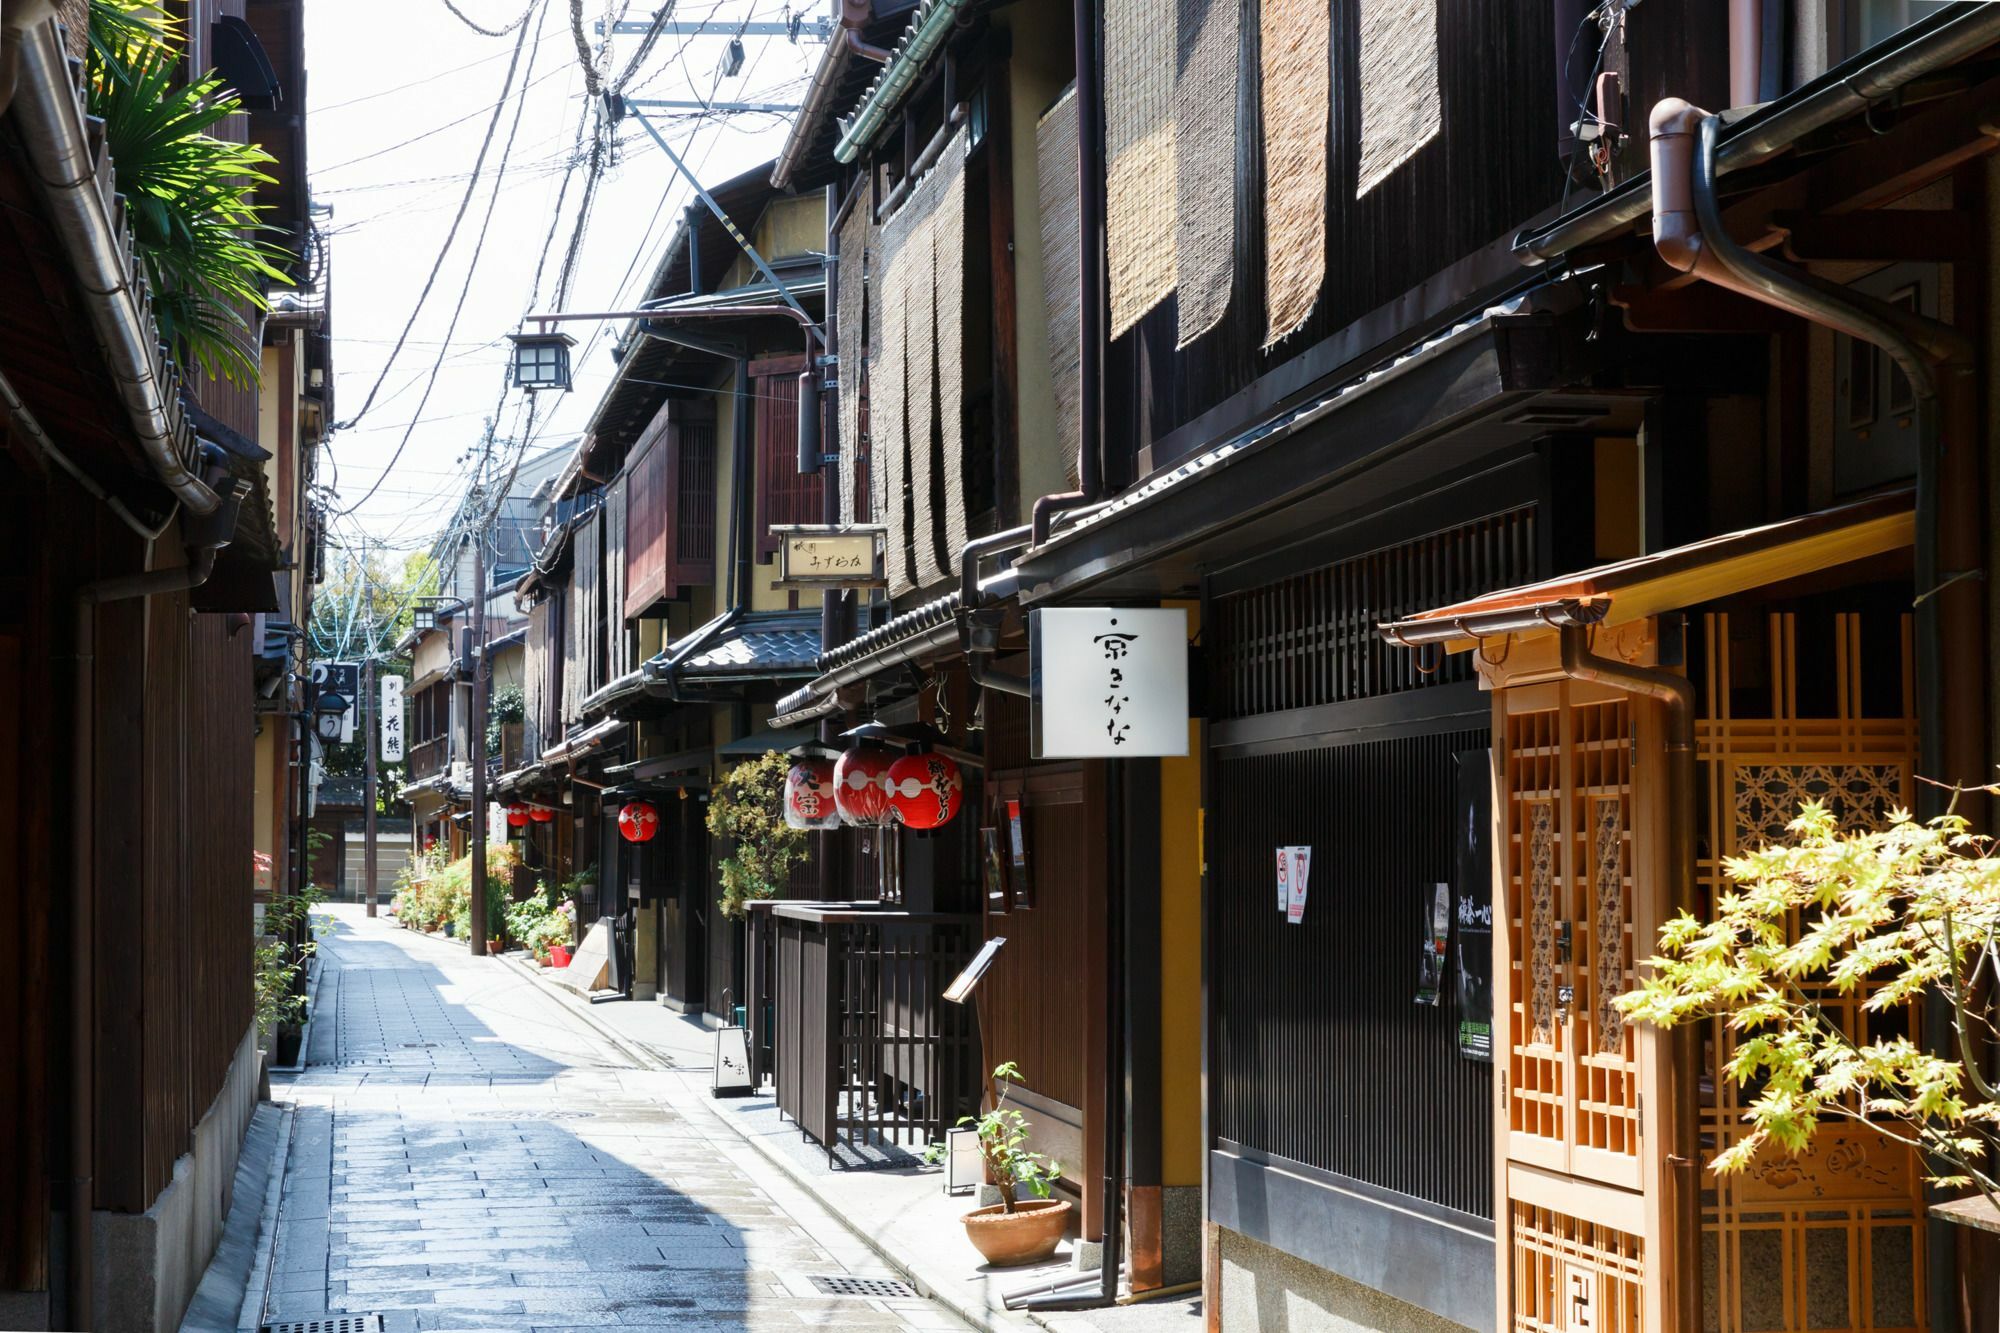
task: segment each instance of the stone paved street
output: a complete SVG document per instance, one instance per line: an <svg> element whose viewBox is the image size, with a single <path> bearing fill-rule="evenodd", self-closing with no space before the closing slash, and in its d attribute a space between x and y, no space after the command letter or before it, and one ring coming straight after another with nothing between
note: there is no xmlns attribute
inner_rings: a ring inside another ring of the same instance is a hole
<svg viewBox="0 0 2000 1333"><path fill-rule="evenodd" d="M265 1315L275 1321L335 1312L382 1312L388 1330L633 1328L684 1330L833 1328L955 1329L967 1326L924 1299L823 1294L813 1276L891 1277L870 1252L709 1113L679 1075L636 1069L538 987L505 966L338 908L339 930L328 940L307 1071L273 1091L295 1108Z"/></svg>

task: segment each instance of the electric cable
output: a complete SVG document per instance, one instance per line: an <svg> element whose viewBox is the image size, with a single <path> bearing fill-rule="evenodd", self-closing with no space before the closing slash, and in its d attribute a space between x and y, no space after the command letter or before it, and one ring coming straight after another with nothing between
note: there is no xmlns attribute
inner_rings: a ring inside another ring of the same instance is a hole
<svg viewBox="0 0 2000 1333"><path fill-rule="evenodd" d="M331 433L353 426L369 411L412 329L440 273L477 188L479 177L512 86L520 55L527 41L528 29L523 27L514 51L514 59L509 65L501 99L492 109L492 116L474 163L473 173L442 245L394 348L388 357L358 412L333 427Z"/></svg>
<svg viewBox="0 0 2000 1333"><path fill-rule="evenodd" d="M402 439L374 484L362 498L342 511L349 514L367 502L393 470L414 433L417 419L421 417L437 381L438 375L473 283L499 197L499 187L504 178L509 157L519 130L527 99L525 85L516 104L514 118L495 173L495 185L472 252L460 293L424 390ZM546 0L537 0L542 14L546 15ZM532 52L529 57L531 72L534 56ZM528 30L524 27L522 31L524 40Z"/></svg>
<svg viewBox="0 0 2000 1333"><path fill-rule="evenodd" d="M482 25L461 10L453 0L441 0L446 9L468 27L479 34L491 37L505 36L520 27L534 11L539 0L532 0L519 16L505 26L497 29L489 28Z"/></svg>

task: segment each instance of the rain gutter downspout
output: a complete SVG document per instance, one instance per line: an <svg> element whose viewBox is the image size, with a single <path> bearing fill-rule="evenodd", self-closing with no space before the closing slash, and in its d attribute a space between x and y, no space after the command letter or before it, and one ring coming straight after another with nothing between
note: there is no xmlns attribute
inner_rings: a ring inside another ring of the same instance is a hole
<svg viewBox="0 0 2000 1333"><path fill-rule="evenodd" d="M807 146L803 129L818 122L827 111L827 104L839 83L846 55L851 54L878 64L888 64L892 52L867 43L861 36L872 8L869 0L843 0L839 20L840 33L815 69L793 128L774 165L770 179L773 189L786 190Z"/></svg>
<svg viewBox="0 0 2000 1333"><path fill-rule="evenodd" d="M1032 508L1032 546L1046 544L1056 514L1097 503L1102 495L1102 401L1105 178L1103 156L1101 65L1098 47L1102 0L1075 0L1073 30L1078 138L1080 285L1079 330L1078 491L1038 497Z"/></svg>
<svg viewBox="0 0 2000 1333"><path fill-rule="evenodd" d="M4 114L18 86L21 50L26 32L49 17L54 12L51 0L0 0L0 114Z"/></svg>
<svg viewBox="0 0 2000 1333"><path fill-rule="evenodd" d="M188 548L187 563L179 567L99 580L78 587L73 598L73 621L70 837L72 885L69 931L69 1129L65 1322L70 1328L95 1328L94 1303L95 968L95 831L92 812L96 807L94 755L96 701L94 675L96 609L106 604L190 590L204 584L212 573L218 549L229 542L248 482L229 480L225 464L211 454L207 471L209 483L225 491L213 519L188 525L187 537L203 541Z"/></svg>
<svg viewBox="0 0 2000 1333"><path fill-rule="evenodd" d="M1810 133L1872 107L1921 76L1965 58L2000 40L2000 4L1982 4L1958 19L1912 34L1906 32L1884 44L1885 52L1855 72L1788 105L1772 105L1717 146L1715 171L1725 176L1769 161ZM1514 255L1522 265L1537 266L1576 248L1613 237L1649 215L1657 182L1641 179L1599 206L1583 210L1538 229L1522 231L1513 245Z"/></svg>
<svg viewBox="0 0 2000 1333"><path fill-rule="evenodd" d="M1031 695L1027 677L997 670L990 665L1000 630L997 612L984 616L979 614L983 602L977 570L980 557L1017 550L1027 545L1033 533L1032 525L1021 525L968 542L960 554L960 602L957 614L961 645L966 655L970 680L979 686L1022 697Z"/></svg>
<svg viewBox="0 0 2000 1333"><path fill-rule="evenodd" d="M1915 552L1916 687L1919 761L1947 781L1979 782L1984 771L1982 729L1970 723L1984 716L1983 687L1976 664L1984 658L1984 602L1975 588L1954 586L1983 573L1980 554L1963 539L1968 526L1963 504L1976 504L1974 347L1959 330L1748 250L1728 234L1717 198L1721 121L1676 98L1658 104L1651 115L1656 249L1669 264L1747 297L1882 349L1904 371L1916 399L1919 434ZM1948 460L1956 468L1971 467L1974 484L1959 476L1950 498L1956 511L1948 534L1942 521L1942 465ZM1699 1202L1684 1198L1675 1224L1698 1240ZM1699 1311L1699 1292L1688 1288L1694 1277L1677 1271L1679 1299ZM1948 735L1944 726L1944 690L1950 686L1954 712L1967 721ZM1676 1070L1682 1096L1691 1097L1695 1070L1691 1045L1686 1067ZM1969 644L1972 663L1946 674L1945 658L1962 654ZM1949 544L1958 568L1947 572L1940 552ZM1694 1328L1693 1315L1684 1315L1679 1327ZM1679 1144L1675 1158L1690 1154Z"/></svg>
<svg viewBox="0 0 2000 1333"><path fill-rule="evenodd" d="M149 526L128 508L119 497L109 494L58 447L20 397L4 374L0 374L0 421L17 428L87 494L104 505L132 532L146 542L157 540L173 522L178 510L176 504L156 526Z"/></svg>
<svg viewBox="0 0 2000 1333"><path fill-rule="evenodd" d="M1589 626L1567 624L1559 630L1561 672L1570 679L1602 684L1658 701L1664 713L1667 760L1667 823L1666 878L1671 913L1694 911L1694 815L1696 804L1693 685L1683 676L1657 668L1642 667L1592 655L1588 646ZM1670 1223L1676 1241L1669 1280L1675 1308L1667 1326L1686 1333L1698 1329L1701 1307L1699 1248L1701 1222L1697 1031L1693 1025L1683 1025L1670 1032L1670 1059L1674 1073L1672 1129L1667 1165Z"/></svg>
<svg viewBox="0 0 2000 1333"><path fill-rule="evenodd" d="M892 111L927 68L930 58L941 47L968 0L935 0L929 9L920 13L915 22L890 57L878 82L843 128L833 151L834 160L844 165L852 163L872 141Z"/></svg>
<svg viewBox="0 0 2000 1333"><path fill-rule="evenodd" d="M221 498L185 465L176 443L173 419L156 367L159 338L144 291L135 287L117 231L98 185L98 169L78 115L58 25L49 20L21 36L12 109L34 171L47 194L56 231L74 270L90 319L140 447L155 475L188 509L203 515L217 510Z"/></svg>

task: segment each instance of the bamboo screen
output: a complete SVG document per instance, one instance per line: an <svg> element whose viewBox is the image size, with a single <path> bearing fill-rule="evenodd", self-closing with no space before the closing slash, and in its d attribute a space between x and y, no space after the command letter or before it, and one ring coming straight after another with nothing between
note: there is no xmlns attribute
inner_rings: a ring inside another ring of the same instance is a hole
<svg viewBox="0 0 2000 1333"><path fill-rule="evenodd" d="M1910 618L1892 613L1805 616L1788 612L1756 618L1711 614L1702 621L1703 715L1696 726L1709 835L1696 869L1703 894L1710 898L1725 886L1722 860L1780 838L1805 798L1821 799L1849 829L1878 823L1891 808L1913 806L1914 676ZM1739 1176L1704 1180L1704 1326L1718 1331L1844 1329L1868 1333L1925 1330L1923 1188L1911 1153L1863 1126L1830 1123L1801 1156L1769 1152ZM1704 1056L1717 1095L1704 1107L1703 1140L1718 1150L1743 1134L1742 1108L1754 1095L1718 1073L1735 1049L1732 1035L1718 1022L1706 1034ZM1859 1042L1905 1034L1921 1041L1917 1010L1864 1014L1865 989L1849 996L1818 986L1817 997Z"/></svg>
<svg viewBox="0 0 2000 1333"><path fill-rule="evenodd" d="M1640 1093L1637 1036L1610 1002L1634 984L1633 750L1636 738L1632 703L1622 695L1582 694L1585 687L1560 683L1509 690L1502 696L1507 713L1502 761L1506 784L1510 1012L1505 1018L1507 1077L1506 1112L1514 1159L1629 1189L1639 1187Z"/></svg>

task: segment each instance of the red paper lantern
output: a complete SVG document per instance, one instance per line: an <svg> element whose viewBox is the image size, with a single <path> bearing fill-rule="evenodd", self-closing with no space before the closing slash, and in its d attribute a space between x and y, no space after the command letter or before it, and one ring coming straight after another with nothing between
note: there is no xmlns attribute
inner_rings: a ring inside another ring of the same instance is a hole
<svg viewBox="0 0 2000 1333"><path fill-rule="evenodd" d="M535 805L530 807L529 814L531 820L536 823L543 824L552 822L556 816L554 810L545 806Z"/></svg>
<svg viewBox="0 0 2000 1333"><path fill-rule="evenodd" d="M813 830L834 828L840 824L840 813L835 798L835 760L830 754L808 753L796 756L786 778L784 805L785 823L792 828Z"/></svg>
<svg viewBox="0 0 2000 1333"><path fill-rule="evenodd" d="M933 752L901 757L890 767L887 777L892 805L902 823L913 829L935 829L949 822L961 807L964 785L959 766L949 756Z"/></svg>
<svg viewBox="0 0 2000 1333"><path fill-rule="evenodd" d="M659 826L659 813L654 805L645 801L632 801L623 806L618 817L618 823L621 836L628 842L638 843L648 842L656 836Z"/></svg>
<svg viewBox="0 0 2000 1333"><path fill-rule="evenodd" d="M887 773L896 760L896 753L882 746L863 743L841 754L834 768L834 793L839 816L847 824L861 826L882 826L894 823L896 818L887 783Z"/></svg>
<svg viewBox="0 0 2000 1333"><path fill-rule="evenodd" d="M508 805L505 812L507 824L511 827L518 828L523 827L529 823L530 819L529 807L523 803L516 802Z"/></svg>

